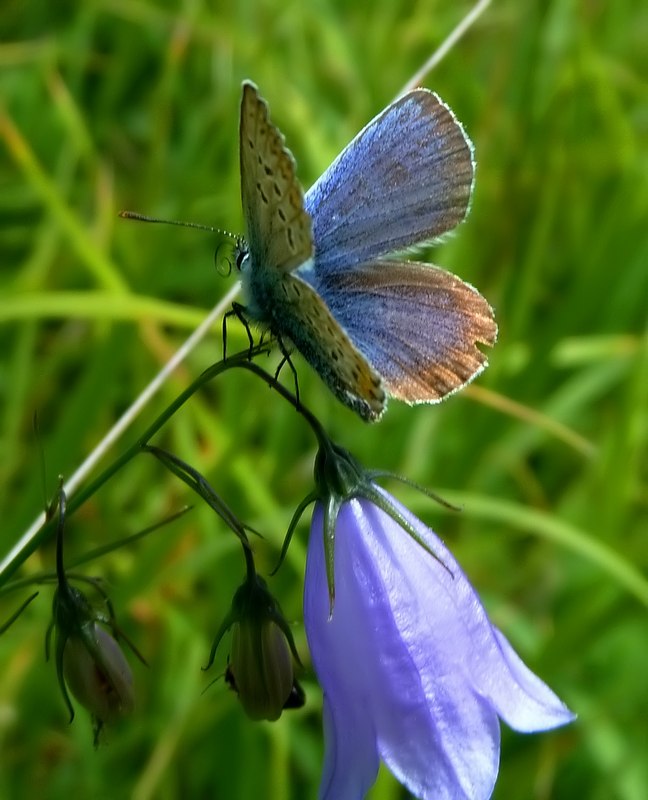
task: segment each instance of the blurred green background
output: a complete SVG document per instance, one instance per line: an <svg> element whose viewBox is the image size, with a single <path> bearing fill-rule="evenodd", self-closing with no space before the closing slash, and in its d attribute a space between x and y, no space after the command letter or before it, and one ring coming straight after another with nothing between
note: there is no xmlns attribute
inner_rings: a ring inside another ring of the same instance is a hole
<svg viewBox="0 0 648 800"><path fill-rule="evenodd" d="M430 251L430 258L477 286L495 306L501 333L488 370L471 389L439 406L409 408L394 402L380 426L366 426L334 400L298 357L301 394L333 436L370 467L394 470L463 505L462 513L448 513L401 484L390 487L448 542L492 614L529 665L580 715L574 726L552 733L524 737L504 729L497 798L574 798L644 800L648 795L648 586L648 521L646 511L648 240L648 7L643 0L503 0L494 4L425 82L451 105L475 143L478 172L471 216L455 236ZM68 477L116 418L235 280L215 267L216 235L118 220L121 207L241 231L237 130L241 80L256 81L297 160L300 179L308 187L356 132L391 100L471 6L465 2L377 0L370 5L341 0L205 2L4 0L0 12L0 553L6 553L44 504L39 449L31 425L38 412L50 494L60 473ZM49 586L0 640L0 798L315 798L322 758L321 697L312 675L300 616L307 520L300 526L283 569L270 583L293 627L305 665L306 708L285 713L277 724L250 723L223 680L204 688L224 668L228 641L207 676L200 669L244 570L239 546L211 511L198 505L183 519L85 568L106 578L120 622L148 659L150 669L133 662L138 695L136 715L111 729L95 753L89 718L82 708L69 726L52 664L45 663L43 642L52 603ZM201 470L239 515L266 537L256 544L259 567L269 572L295 506L312 487L313 437L290 408L249 375L228 374L192 400L155 439ZM150 456L139 456L68 520L67 558L144 528L195 499ZM119 453L222 349L218 326L167 384L112 455ZM370 800L405 798L406 794L383 769ZM53 568L51 541L26 562L21 575ZM0 598L0 625L28 594L25 590ZM245 346L245 333L232 323L230 347Z"/></svg>

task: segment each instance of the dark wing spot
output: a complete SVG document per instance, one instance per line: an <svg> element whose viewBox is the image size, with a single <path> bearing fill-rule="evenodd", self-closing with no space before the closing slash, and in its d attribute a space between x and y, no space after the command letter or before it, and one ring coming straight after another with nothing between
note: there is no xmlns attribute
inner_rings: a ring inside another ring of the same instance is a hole
<svg viewBox="0 0 648 800"><path fill-rule="evenodd" d="M265 194L261 185L260 182L257 182L257 189L261 197L262 201L266 204L268 204L268 198Z"/></svg>

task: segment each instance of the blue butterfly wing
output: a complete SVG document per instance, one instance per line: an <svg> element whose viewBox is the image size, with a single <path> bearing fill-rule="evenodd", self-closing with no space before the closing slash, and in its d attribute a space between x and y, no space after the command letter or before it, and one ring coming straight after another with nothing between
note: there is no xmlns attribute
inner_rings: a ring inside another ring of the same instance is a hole
<svg viewBox="0 0 648 800"><path fill-rule="evenodd" d="M381 377L389 395L410 403L435 402L460 388L487 367L487 358L476 343L493 345L498 334L491 306L474 288L450 273L436 267L417 263L381 260L361 265L345 272L322 274L313 269L301 277L315 288L351 341Z"/></svg>
<svg viewBox="0 0 648 800"><path fill-rule="evenodd" d="M431 239L453 228L465 217L469 204L474 172L471 143L450 109L432 92L420 88L405 95L384 110L361 131L306 194L305 208L312 218L316 258L317 272L337 272Z"/></svg>

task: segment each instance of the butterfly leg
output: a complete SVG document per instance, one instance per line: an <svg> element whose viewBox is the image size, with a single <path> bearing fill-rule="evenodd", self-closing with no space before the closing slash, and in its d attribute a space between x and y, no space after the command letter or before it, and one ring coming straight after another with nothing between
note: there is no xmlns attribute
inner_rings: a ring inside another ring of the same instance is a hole
<svg viewBox="0 0 648 800"><path fill-rule="evenodd" d="M234 302L231 309L224 315L222 326L223 352L223 360L227 359L227 322L229 318L233 316L237 318L244 327L248 337L250 357L254 346L254 342L248 321L245 315L245 306L238 303Z"/></svg>
<svg viewBox="0 0 648 800"><path fill-rule="evenodd" d="M277 381L281 370L286 363L289 367L293 375L295 390L295 396L298 403L300 403L298 376L290 355L290 353L281 337L277 337L279 347L282 354L282 358L275 372L275 379Z"/></svg>

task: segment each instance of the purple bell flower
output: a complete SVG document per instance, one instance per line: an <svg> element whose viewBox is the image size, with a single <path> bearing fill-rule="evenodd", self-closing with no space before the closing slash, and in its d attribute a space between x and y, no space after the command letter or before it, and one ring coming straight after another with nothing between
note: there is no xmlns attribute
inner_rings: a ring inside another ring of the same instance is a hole
<svg viewBox="0 0 648 800"><path fill-rule="evenodd" d="M498 774L501 718L512 728L525 733L563 726L575 716L521 660L502 633L491 623L477 595L451 553L431 530L362 472L350 456L337 449L319 475L319 499L314 512L307 559L304 600L304 618L313 664L324 693L325 762L319 796L321 800L361 800L375 781L380 758L412 795L425 800L485 800L491 796Z"/></svg>

